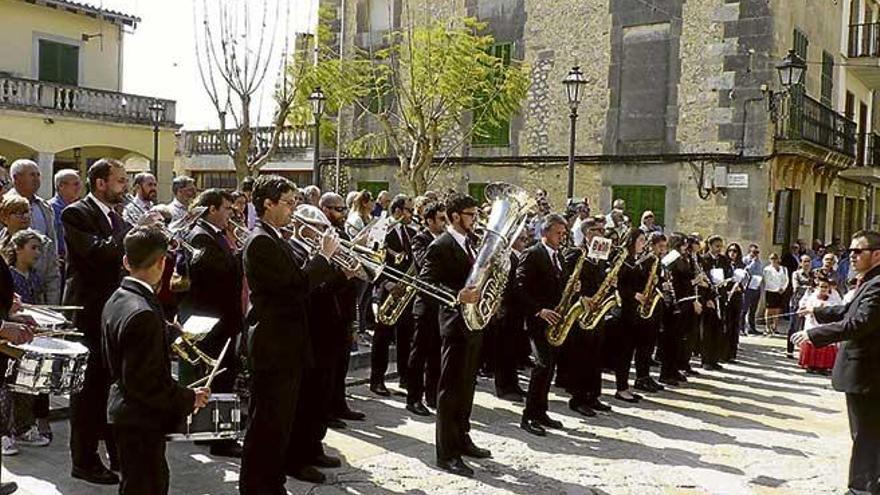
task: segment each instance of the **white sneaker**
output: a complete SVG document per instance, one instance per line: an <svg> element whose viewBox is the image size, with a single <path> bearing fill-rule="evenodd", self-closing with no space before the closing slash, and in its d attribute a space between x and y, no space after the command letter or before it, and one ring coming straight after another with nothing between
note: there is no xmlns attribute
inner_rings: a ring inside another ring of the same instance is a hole
<svg viewBox="0 0 880 495"><path fill-rule="evenodd" d="M44 447L50 445L50 440L41 434L35 425L22 435L17 435L15 438L15 442L22 445L33 447Z"/></svg>
<svg viewBox="0 0 880 495"><path fill-rule="evenodd" d="M0 447L2 447L2 455L10 456L18 454L18 450L14 438L7 436L3 436L0 439Z"/></svg>

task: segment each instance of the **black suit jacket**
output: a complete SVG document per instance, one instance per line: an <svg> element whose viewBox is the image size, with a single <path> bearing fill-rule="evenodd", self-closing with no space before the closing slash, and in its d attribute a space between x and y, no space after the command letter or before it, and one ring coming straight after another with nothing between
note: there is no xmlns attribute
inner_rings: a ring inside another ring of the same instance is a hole
<svg viewBox="0 0 880 495"><path fill-rule="evenodd" d="M171 372L169 336L160 303L152 291L130 279L124 279L119 287L110 297L102 315L103 345L104 362L110 373L111 385L109 395L107 414L111 424L169 432L184 417L193 411L194 392L174 381Z"/></svg>
<svg viewBox="0 0 880 495"><path fill-rule="evenodd" d="M385 263L389 267L401 272L406 272L410 268L414 261L412 244L412 240L416 235L416 231L410 227L401 225L397 228L389 230L384 241L384 246L389 250L386 252ZM379 305L386 298L388 291L385 287L385 283L391 280L384 276L379 278L374 287L373 294L374 301ZM398 261L391 252L405 255ZM410 242L406 245L398 232L401 232L407 239Z"/></svg>
<svg viewBox="0 0 880 495"><path fill-rule="evenodd" d="M179 309L182 321L194 314L217 317L221 320L206 338L213 342L204 342L214 348L221 348L227 338L234 338L241 332L243 325L243 312L241 307L242 269L240 258L229 246L222 245L224 234L215 232L205 220L199 220L186 239L199 252L189 260L190 289L185 294Z"/></svg>
<svg viewBox="0 0 880 495"><path fill-rule="evenodd" d="M297 369L310 364L313 359L308 329L307 304L309 294L332 275L331 266L323 256L314 256L301 266L291 246L270 227L259 221L244 247L244 269L249 288L251 305L247 314L249 359L252 369L277 370Z"/></svg>
<svg viewBox="0 0 880 495"><path fill-rule="evenodd" d="M421 273L429 246L434 242L435 238L427 229L423 229L417 235L412 238L412 242L413 260L416 266L417 273ZM436 314L436 308L438 303L433 299L427 296L417 293L413 305L413 314L416 316L426 316Z"/></svg>
<svg viewBox="0 0 880 495"><path fill-rule="evenodd" d="M538 242L525 251L517 268L516 277L516 288L521 309L526 317L530 332L537 330L543 331L546 327L546 323L535 315L542 309L554 309L559 302L568 276L565 265L561 263L563 271L561 273L555 268L548 252L542 242Z"/></svg>
<svg viewBox="0 0 880 495"><path fill-rule="evenodd" d="M696 295L695 289L692 282L696 274L693 266L690 262L687 254L683 254L667 267L671 276L672 286L675 295L676 301ZM687 304L694 304L690 299Z"/></svg>
<svg viewBox="0 0 880 495"><path fill-rule="evenodd" d="M85 337L93 351L100 348L100 327L101 313L105 303L117 287L124 273L122 262L124 254L123 238L131 227L127 223L115 233L112 229L110 223L97 204L90 196L67 206L62 213L62 220L67 253L66 262L66 282L63 299L63 304L83 306L83 310L75 313L74 322L78 329L85 333Z"/></svg>
<svg viewBox="0 0 880 495"><path fill-rule="evenodd" d="M454 294L464 288L471 269L472 263L463 249L451 234L446 232L429 245L420 274L421 279L430 284L441 287ZM461 313L461 306L449 307L439 303L438 318L441 335L445 337L463 337L481 333L472 331L467 328Z"/></svg>
<svg viewBox="0 0 880 495"><path fill-rule="evenodd" d="M811 341L819 347L838 342L842 343L838 352L832 375L832 384L836 390L847 393L870 394L880 393L880 275L880 266L868 272L850 303L838 306L820 307L814 310L815 319L822 325L810 329L808 333Z"/></svg>

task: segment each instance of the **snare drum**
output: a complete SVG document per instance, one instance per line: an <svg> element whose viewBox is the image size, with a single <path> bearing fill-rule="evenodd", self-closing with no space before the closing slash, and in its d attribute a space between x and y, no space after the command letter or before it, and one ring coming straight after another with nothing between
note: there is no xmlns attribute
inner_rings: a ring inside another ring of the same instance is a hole
<svg viewBox="0 0 880 495"><path fill-rule="evenodd" d="M40 329L49 330L60 330L69 329L73 327L72 323L66 318L64 314L57 311L46 308L38 307L26 307L21 310L19 314L29 316L33 318Z"/></svg>
<svg viewBox="0 0 880 495"><path fill-rule="evenodd" d="M57 395L77 393L82 389L89 352L87 348L81 344L50 337L35 337L31 343L18 346L25 354L18 360L10 360L6 372L6 384L13 391L29 394L53 394Z"/></svg>
<svg viewBox="0 0 880 495"><path fill-rule="evenodd" d="M189 415L176 427L174 432L165 436L169 441L185 441L231 439L239 439L243 434L244 426L242 419L240 401L237 395L233 393L217 393L212 394L206 407L200 409L194 414Z"/></svg>

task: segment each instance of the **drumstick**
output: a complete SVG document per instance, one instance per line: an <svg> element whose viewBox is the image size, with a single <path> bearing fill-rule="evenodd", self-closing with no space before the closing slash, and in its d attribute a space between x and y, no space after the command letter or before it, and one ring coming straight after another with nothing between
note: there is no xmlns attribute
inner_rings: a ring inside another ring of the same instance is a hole
<svg viewBox="0 0 880 495"><path fill-rule="evenodd" d="M57 305L45 305L25 304L20 305L24 308L36 310L38 311L42 309L44 310L65 311L80 311L84 309L83 306L75 306L67 305L69 306Z"/></svg>
<svg viewBox="0 0 880 495"><path fill-rule="evenodd" d="M220 354L215 363L214 367L208 377L207 384L206 382L205 387L210 388L214 378L216 375L223 358L224 358L229 346L231 342L231 338L228 338Z"/></svg>
<svg viewBox="0 0 880 495"><path fill-rule="evenodd" d="M209 377L207 376L206 376L195 381L188 385L188 388L195 388L200 386L207 381ZM226 371L226 368L220 368L215 374L215 376L219 375Z"/></svg>
<svg viewBox="0 0 880 495"><path fill-rule="evenodd" d="M794 312L784 313L780 314L763 317L760 317L756 318L756 322L757 320L764 321L769 321L769 320L781 318L789 316L794 316L799 314L799 312Z"/></svg>

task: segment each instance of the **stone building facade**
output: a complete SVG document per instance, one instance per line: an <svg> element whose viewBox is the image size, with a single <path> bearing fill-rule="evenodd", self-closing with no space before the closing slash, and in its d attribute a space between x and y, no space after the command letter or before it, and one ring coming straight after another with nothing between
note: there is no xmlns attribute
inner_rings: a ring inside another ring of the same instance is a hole
<svg viewBox="0 0 880 495"><path fill-rule="evenodd" d="M519 113L510 119L507 136L495 143L467 143L435 173L434 189L450 187L479 193L481 185L498 179L548 191L555 206L566 201L566 166L569 134L568 104L561 82L572 66L580 66L588 82L582 104L578 107L575 194L606 210L616 196L627 198L635 216L647 207L660 214L668 230L719 232L738 242L755 242L778 249L798 239L842 240L860 227L877 225L873 185L880 175L874 165L873 108L880 77L876 0L794 2L783 0L439 0L429 2L433 15L465 14L485 21L498 44L508 44L514 58L527 65L533 83ZM324 4L345 8L348 29L342 32L346 42L363 48L400 24L401 0L332 0ZM342 182L352 186L397 189L393 164L378 158L342 160ZM808 62L804 86L787 94L780 85L776 65L792 49ZM358 129L342 122L349 135ZM329 163L328 181L336 163Z"/></svg>

